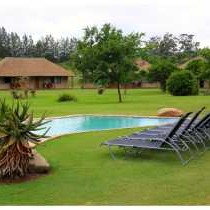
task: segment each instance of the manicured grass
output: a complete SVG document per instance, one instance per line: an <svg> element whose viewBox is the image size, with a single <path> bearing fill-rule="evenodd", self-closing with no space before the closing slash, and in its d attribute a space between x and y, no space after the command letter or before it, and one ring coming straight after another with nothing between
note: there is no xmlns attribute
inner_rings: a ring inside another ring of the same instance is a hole
<svg viewBox="0 0 210 210"><path fill-rule="evenodd" d="M37 95L35 98L29 97L29 103L31 104L31 108L35 111L34 115L39 116L45 111L47 112L48 116L53 116L73 114L89 114L93 113L102 114L117 114L140 115L156 115L158 110L159 109L165 107L176 107L184 110L185 111L194 111L198 109L202 106L207 106L205 107L210 108L210 104L209 102L210 96L195 96L177 97L171 96L167 94L163 94L160 90L156 89L134 90L128 90L127 95L123 97L125 102L121 103L118 103L118 98L116 90L106 90L104 95L98 95L96 90L89 90L75 89L73 90L55 90L37 91ZM71 94L77 97L78 101L74 103L75 102L57 102L57 98L61 93L66 93ZM11 96L10 92L6 91L0 91L0 98L6 97L7 101L11 101Z"/></svg>
<svg viewBox="0 0 210 210"><path fill-rule="evenodd" d="M203 155L192 160L187 166L182 166L174 153L158 151L145 151L138 157L132 156L125 160L123 158L123 153L118 150L115 151L118 157L116 161L112 160L106 147L99 147L100 143L106 140L119 136L128 134L141 129L137 128L129 129L106 131L83 133L70 135L54 140L47 142L37 147L38 151L49 161L52 167L52 171L50 175L42 177L36 180L19 184L7 185L0 185L0 204L8 205L21 204L28 205L43 204L96 205L110 204L115 205L129 205L133 204L140 205L148 204L152 205L169 204L210 204L210 183L209 179L210 175L210 152L208 151ZM73 94L78 98L78 102L74 103L60 103L56 102L59 91L41 91L37 93L37 97L29 100L35 112L39 115L46 109L50 116L85 113L116 114L155 115L159 108L171 106L180 108L186 111L195 111L199 108L204 105L210 110L209 96L174 97L163 94L158 90L133 90L129 91L123 104L118 104L117 99L116 90L109 90L102 96L97 95L95 90L71 90L67 91L61 91ZM8 92L0 92L1 96L5 96L10 101L10 96Z"/></svg>

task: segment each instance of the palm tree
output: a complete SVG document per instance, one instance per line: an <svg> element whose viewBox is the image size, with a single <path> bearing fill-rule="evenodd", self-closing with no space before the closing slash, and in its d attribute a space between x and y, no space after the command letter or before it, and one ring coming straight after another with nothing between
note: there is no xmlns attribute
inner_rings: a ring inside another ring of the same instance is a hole
<svg viewBox="0 0 210 210"><path fill-rule="evenodd" d="M4 99L4 101L0 101L0 132L6 136L0 139L0 178L13 178L23 176L27 174L29 166L29 161L32 156L32 151L29 145L29 141L36 144L40 143L40 138L45 138L47 133L49 129L41 135L35 134L34 132L45 128L41 128L41 126L49 122L44 121L45 117L44 113L40 120L34 121L33 113L29 113L29 109L30 107L28 103L20 103L19 101L15 102L10 106L6 104Z"/></svg>

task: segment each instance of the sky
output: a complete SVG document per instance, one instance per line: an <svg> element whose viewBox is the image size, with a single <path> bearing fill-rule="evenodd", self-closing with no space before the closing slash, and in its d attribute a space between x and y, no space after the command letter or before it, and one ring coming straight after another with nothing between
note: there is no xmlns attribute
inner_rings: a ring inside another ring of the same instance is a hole
<svg viewBox="0 0 210 210"><path fill-rule="evenodd" d="M105 23L110 23L118 28L122 29L125 33L136 32L142 32L146 33L146 39L152 36L158 35L161 36L165 33L168 32L178 35L183 33L194 34L195 36L195 40L200 42L202 47L206 46L210 47L210 30L209 26L210 22L210 0L55 0L7 0L1 1L0 12L0 26L4 26L8 32L16 32L21 35L25 33L32 36L36 40L47 34L52 34L55 38L66 37L75 37L80 38L83 34L83 29L87 26L91 26L95 25L100 27Z"/></svg>

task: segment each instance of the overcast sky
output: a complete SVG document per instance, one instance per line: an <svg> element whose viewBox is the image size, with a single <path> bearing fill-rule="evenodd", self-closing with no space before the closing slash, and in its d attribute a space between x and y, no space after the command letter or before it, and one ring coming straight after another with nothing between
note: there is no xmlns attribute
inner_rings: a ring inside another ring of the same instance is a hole
<svg viewBox="0 0 210 210"><path fill-rule="evenodd" d="M148 37L155 35L161 35L167 32L177 35L183 33L187 33L194 34L196 41L200 41L202 46L210 46L210 0L55 0L6 0L1 1L0 10L0 26L4 26L8 32L14 31L20 34L26 33L32 35L36 39L49 33L58 38L67 36L81 37L83 33L82 29L88 26L96 25L99 26L107 22L111 23L125 32L145 32Z"/></svg>

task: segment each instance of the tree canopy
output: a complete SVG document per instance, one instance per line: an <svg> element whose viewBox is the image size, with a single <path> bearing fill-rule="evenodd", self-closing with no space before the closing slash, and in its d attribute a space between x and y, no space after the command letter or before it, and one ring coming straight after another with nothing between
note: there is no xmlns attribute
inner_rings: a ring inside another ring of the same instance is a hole
<svg viewBox="0 0 210 210"><path fill-rule="evenodd" d="M178 36L176 36L170 33L165 33L162 37L160 36L153 36L148 39L150 40L145 41L145 46L140 53L140 56L145 59L152 63L160 62L158 61L161 59L166 59L170 61L178 63L182 63L184 59L188 59L196 56L198 52L199 46L199 42L194 41L194 35L190 34L181 34Z"/></svg>
<svg viewBox="0 0 210 210"><path fill-rule="evenodd" d="M123 84L127 83L132 74L137 68L135 60L138 56L141 44L141 37L145 34L141 33L131 33L125 36L122 31L116 28L110 24L104 24L100 30L96 27L86 27L84 37L78 43L76 52L72 57L75 67L82 72L83 78L91 80L95 83L99 85L104 86L111 84L116 83L118 91L119 102L122 102L122 98L121 94L120 89Z"/></svg>
<svg viewBox="0 0 210 210"><path fill-rule="evenodd" d="M170 62L166 60L162 60L158 62L159 63L153 65L150 69L148 75L149 80L155 82L160 82L161 89L165 92L166 90L166 80L168 79L172 72L173 72L177 70L177 67L173 64Z"/></svg>
<svg viewBox="0 0 210 210"><path fill-rule="evenodd" d="M206 62L205 60L197 59L195 60L193 60L189 62L185 68L185 69L191 71L199 80L201 77L201 75L204 70L206 67Z"/></svg>
<svg viewBox="0 0 210 210"><path fill-rule="evenodd" d="M4 27L0 27L0 58L8 57L12 56L13 57L45 57L53 62L58 61L60 62L64 60L68 60L70 55L75 48L77 43L75 38L67 38L69 37L59 39L59 40L54 39L52 35L46 35L45 37L41 37L37 42L34 41L31 35L24 34L21 38L16 32L14 32L8 33Z"/></svg>

